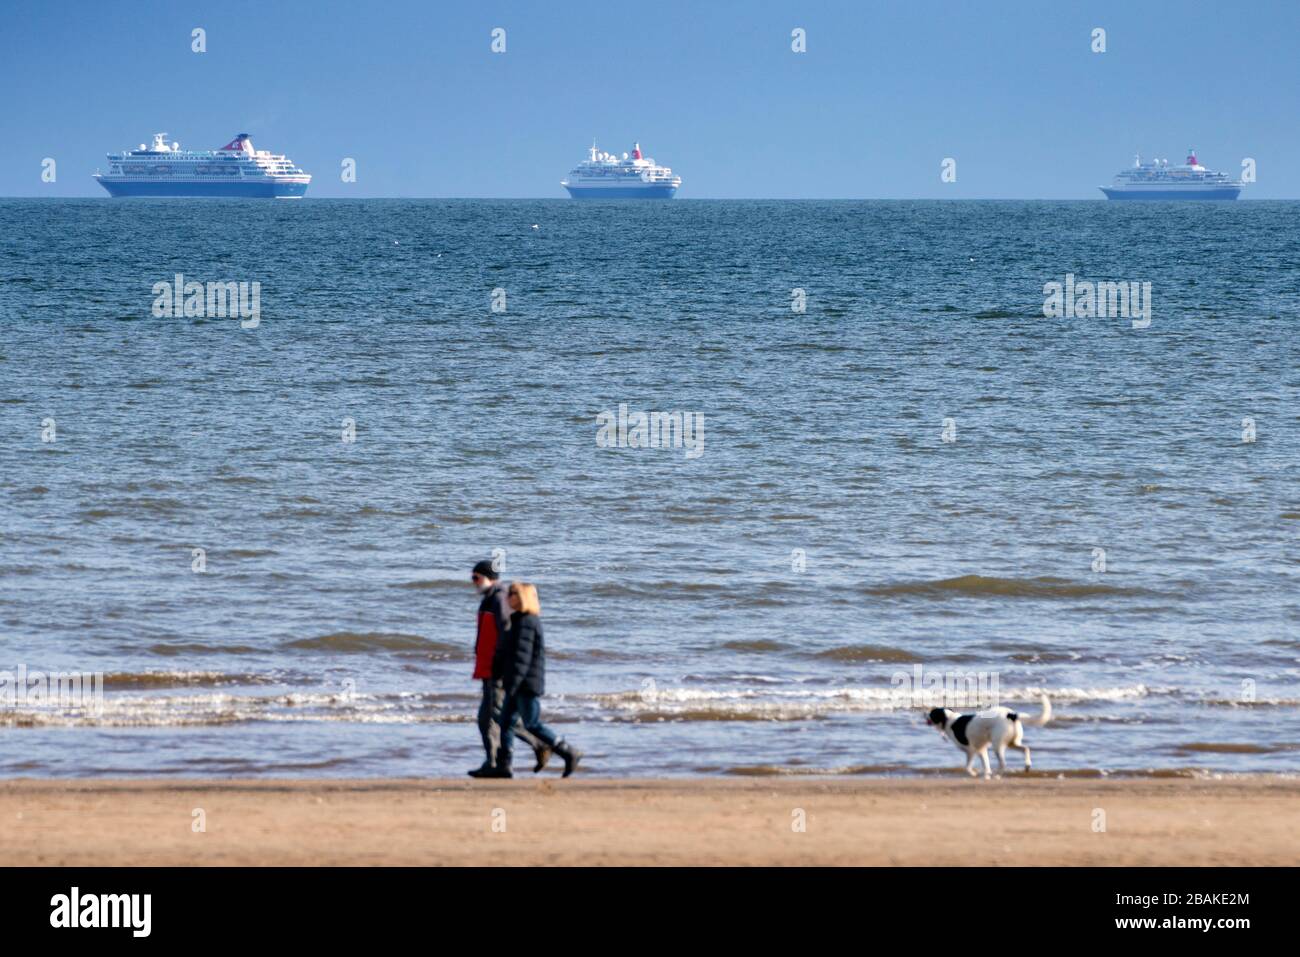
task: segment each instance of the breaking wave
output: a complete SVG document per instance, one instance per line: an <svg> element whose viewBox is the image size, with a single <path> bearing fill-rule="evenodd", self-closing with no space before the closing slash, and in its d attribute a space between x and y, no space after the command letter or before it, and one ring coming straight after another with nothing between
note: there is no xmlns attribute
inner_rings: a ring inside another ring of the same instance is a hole
<svg viewBox="0 0 1300 957"><path fill-rule="evenodd" d="M225 693L185 694L105 694L101 703L80 708L22 706L0 709L0 727L107 727L124 728L207 727L258 722L342 722L368 724L460 723L474 721L471 696L398 693L368 695L342 691L293 692L265 695Z"/></svg>
<svg viewBox="0 0 1300 957"><path fill-rule="evenodd" d="M601 694L564 696L565 703L596 711L602 720L635 722L758 721L804 721L859 714L876 714L919 710L948 703L941 692L905 687L844 687L820 690L734 689L657 688ZM1176 694L1172 689L1154 689L1142 684L1124 686L1089 688L1055 688L1026 687L998 690L999 703L1035 706L1040 694L1047 693L1055 705L1112 701ZM996 702L979 702L978 708ZM966 708L972 703L955 702Z"/></svg>

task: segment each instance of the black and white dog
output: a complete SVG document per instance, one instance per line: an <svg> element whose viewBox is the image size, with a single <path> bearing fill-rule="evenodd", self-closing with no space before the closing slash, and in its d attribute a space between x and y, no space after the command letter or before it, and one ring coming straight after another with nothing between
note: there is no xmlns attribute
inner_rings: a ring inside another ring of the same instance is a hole
<svg viewBox="0 0 1300 957"><path fill-rule="evenodd" d="M927 722L938 729L941 734L967 753L966 771L973 776L978 776L973 764L977 755L982 759L985 779L991 778L989 747L994 749L998 759L1000 772L1006 770L1005 754L1008 746L1024 751L1025 771L1031 768L1030 749L1022 743L1023 725L1040 727L1048 723L1052 714L1050 702L1046 695L1041 695L1042 711L1037 715L1021 715L1005 707L996 707L970 715L961 715L946 708L935 708L928 713Z"/></svg>

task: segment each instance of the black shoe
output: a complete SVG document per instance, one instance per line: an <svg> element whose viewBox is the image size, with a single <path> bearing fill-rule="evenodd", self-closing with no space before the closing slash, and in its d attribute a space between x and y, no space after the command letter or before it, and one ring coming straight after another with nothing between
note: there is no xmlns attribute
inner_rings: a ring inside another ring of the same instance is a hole
<svg viewBox="0 0 1300 957"><path fill-rule="evenodd" d="M571 747L566 742L560 741L554 748L555 752L563 758L564 762L564 770L561 777L569 777L577 767L582 756L581 752Z"/></svg>
<svg viewBox="0 0 1300 957"><path fill-rule="evenodd" d="M486 769L480 769L480 773L474 774L475 777L484 778L513 778L511 767L499 765L495 767Z"/></svg>
<svg viewBox="0 0 1300 957"><path fill-rule="evenodd" d="M473 769L467 772L469 776L476 778L483 777L492 770L492 766L485 761L479 768Z"/></svg>
<svg viewBox="0 0 1300 957"><path fill-rule="evenodd" d="M543 745L535 751L536 761L534 769L534 773L538 773L545 768L553 753L553 748Z"/></svg>

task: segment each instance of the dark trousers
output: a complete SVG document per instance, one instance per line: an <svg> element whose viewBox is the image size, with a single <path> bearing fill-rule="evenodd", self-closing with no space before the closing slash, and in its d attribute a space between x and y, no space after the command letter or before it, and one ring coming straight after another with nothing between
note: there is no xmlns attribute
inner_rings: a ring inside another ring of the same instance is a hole
<svg viewBox="0 0 1300 957"><path fill-rule="evenodd" d="M481 701L477 717L477 722L485 751L486 767L497 767L501 745L501 728L502 712L505 696L504 688L499 680L485 679L482 683L483 688ZM523 742L536 751L541 745L534 735L518 726L515 730ZM512 719L517 724L518 716Z"/></svg>
<svg viewBox="0 0 1300 957"><path fill-rule="evenodd" d="M517 734L526 741L531 738L553 748L560 742L559 737L540 721L540 701L538 697L521 689L516 695L506 695L501 711L501 731L498 761L500 766L508 767L511 761L513 735ZM515 728L516 722L522 724L522 731Z"/></svg>

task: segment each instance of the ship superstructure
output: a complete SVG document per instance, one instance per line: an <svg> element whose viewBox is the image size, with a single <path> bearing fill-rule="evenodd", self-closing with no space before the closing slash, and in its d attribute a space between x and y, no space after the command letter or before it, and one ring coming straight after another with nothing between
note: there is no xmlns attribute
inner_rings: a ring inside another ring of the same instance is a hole
<svg viewBox="0 0 1300 957"><path fill-rule="evenodd" d="M639 143L635 144L631 155L624 153L621 158L609 153L600 151L594 142L588 152L588 158L571 171L567 179L561 182L573 199L652 198L671 199L681 184L681 177L673 174L670 168L657 165L654 160L643 156Z"/></svg>
<svg viewBox="0 0 1300 957"><path fill-rule="evenodd" d="M312 177L283 155L255 149L248 133L240 133L229 143L217 150L183 150L177 142L167 144L167 133L156 133L151 146L140 145L137 149L108 154L109 171L93 175L113 197L225 197L298 198L304 196Z"/></svg>
<svg viewBox="0 0 1300 957"><path fill-rule="evenodd" d="M1120 172L1111 187L1099 187L1108 198L1114 200L1166 200L1171 199L1230 200L1238 198L1244 184L1232 179L1226 174L1208 169L1200 165L1195 150L1191 148L1184 164L1171 166L1167 159L1156 159L1143 164L1140 154L1136 156L1133 167Z"/></svg>

